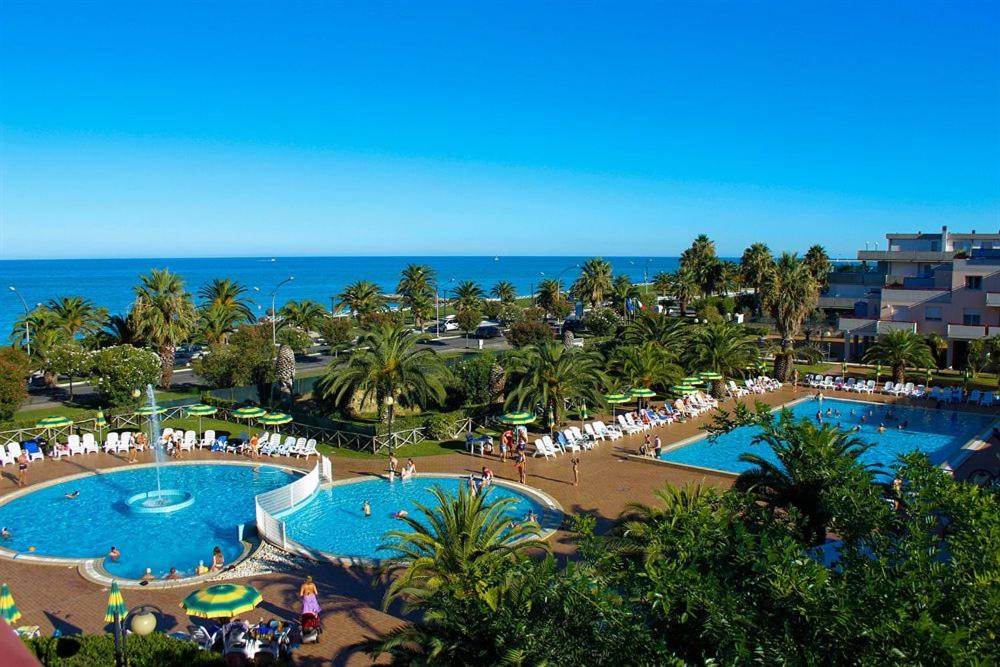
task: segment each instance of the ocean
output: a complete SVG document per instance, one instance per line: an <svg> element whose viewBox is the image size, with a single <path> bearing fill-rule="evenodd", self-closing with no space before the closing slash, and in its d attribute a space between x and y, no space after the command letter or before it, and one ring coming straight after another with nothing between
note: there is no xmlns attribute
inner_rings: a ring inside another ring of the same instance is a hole
<svg viewBox="0 0 1000 667"><path fill-rule="evenodd" d="M197 290L214 278L228 278L260 290L251 294L262 314L270 307L270 293L276 284L292 275L295 280L280 287L275 300L279 308L288 300L312 299L330 309L334 296L346 285L362 279L373 281L387 293L395 292L401 268L411 263L425 263L436 270L442 297L461 280L474 280L487 291L499 280L511 281L522 295L527 295L541 279L559 277L567 287L578 274L577 266L589 257L452 257L394 257L167 258L121 259L31 260L0 261L0 285L15 286L30 307L63 296L82 296L108 309L111 314L124 314L129 310L139 276L153 269L168 269L183 276L189 291L197 298ZM677 257L606 257L617 274L627 274L635 283L661 272L676 270L678 263ZM0 298L0 334L5 338L22 311L21 303L14 292L6 291Z"/></svg>

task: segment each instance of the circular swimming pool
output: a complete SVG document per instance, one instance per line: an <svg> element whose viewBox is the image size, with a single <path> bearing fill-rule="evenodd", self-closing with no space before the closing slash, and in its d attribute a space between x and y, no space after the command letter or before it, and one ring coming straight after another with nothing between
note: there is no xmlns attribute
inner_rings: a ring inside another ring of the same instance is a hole
<svg viewBox="0 0 1000 667"><path fill-rule="evenodd" d="M173 512L138 513L126 503L132 497L156 489L156 476L154 467L128 468L106 471L40 488L0 505L0 524L11 532L10 538L0 540L0 546L23 554L67 558L91 558L106 556L113 545L122 553L117 562L105 557L103 565L114 576L139 579L148 567L160 578L174 566L182 576L193 574L199 560L211 565L213 547L219 546L228 564L243 553L237 526L255 521L254 496L289 483L298 473L278 467L219 464L166 464L161 469L161 487L189 494L194 502ZM65 496L79 491L74 499Z"/></svg>
<svg viewBox="0 0 1000 667"><path fill-rule="evenodd" d="M433 507L436 502L430 490L436 486L452 494L457 494L460 484L467 484L467 477L421 475L405 482L397 480L392 482L382 478L367 478L340 483L320 490L308 504L283 517L288 537L301 545L337 557L377 560L389 557L392 553L378 548L388 531L405 528L405 524L393 518L397 511L406 510L411 518L420 519L417 503ZM530 511L535 514L543 530L555 530L564 518L561 509L550 499L539 493L528 493L499 481L491 486L490 499L512 498L514 503L508 513L512 520L524 520ZM371 505L372 515L366 518L362 506L366 500Z"/></svg>

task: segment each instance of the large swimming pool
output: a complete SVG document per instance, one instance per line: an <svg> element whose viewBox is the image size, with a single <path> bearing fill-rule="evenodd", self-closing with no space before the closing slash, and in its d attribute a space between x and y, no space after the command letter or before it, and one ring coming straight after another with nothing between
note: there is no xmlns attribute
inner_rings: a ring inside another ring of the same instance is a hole
<svg viewBox="0 0 1000 667"><path fill-rule="evenodd" d="M392 556L390 552L378 549L387 531L405 528L405 524L392 517L398 510L406 510L411 518L421 519L415 503L434 506L436 502L430 491L435 486L456 495L460 485L468 482L460 478L437 476L420 476L405 482L374 478L323 489L304 507L284 517L288 537L305 546L340 557L374 559L382 559ZM512 519L523 520L531 510L535 512L543 529L557 528L562 519L562 512L547 507L517 490L494 484L489 497L494 500L509 497L516 501L509 513ZM365 500L371 505L372 515L366 518L362 508Z"/></svg>
<svg viewBox="0 0 1000 667"><path fill-rule="evenodd" d="M984 431L993 420L993 416L952 411L833 399L827 398L822 403L824 423L838 425L846 429L859 425L862 429L855 435L874 446L861 456L864 463L879 463L887 470L891 470L899 456L915 451L925 452L934 464L939 465L947 461L967 442ZM748 426L735 429L712 442L704 438L662 453L662 460L739 474L753 466L738 459L740 453L749 452L777 461L765 445L753 445L752 441L761 432L759 427ZM815 399L807 399L789 408L797 419L815 419L821 404ZM878 434L879 424L884 422L888 429ZM835 413L826 417L827 410Z"/></svg>
<svg viewBox="0 0 1000 667"><path fill-rule="evenodd" d="M228 563L243 553L236 526L254 522L254 496L293 481L295 473L276 467L215 464L169 465L162 468L162 487L188 491L194 495L194 503L189 507L167 514L134 514L124 503L133 494L156 488L155 471L152 467L109 471L39 489L0 506L0 525L11 531L11 537L0 543L5 548L25 553L34 546L33 555L74 558L104 557L113 544L122 552L119 561L104 560L104 566L111 574L126 578L140 578L148 566L160 578L175 566L182 575L192 575L200 559L211 565L213 547L219 545ZM79 491L77 499L67 499L64 494Z"/></svg>

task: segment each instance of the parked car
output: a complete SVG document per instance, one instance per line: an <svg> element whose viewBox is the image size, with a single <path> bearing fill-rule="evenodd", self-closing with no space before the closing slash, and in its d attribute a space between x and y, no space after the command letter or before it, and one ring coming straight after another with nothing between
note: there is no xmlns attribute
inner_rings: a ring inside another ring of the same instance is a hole
<svg viewBox="0 0 1000 667"><path fill-rule="evenodd" d="M460 328L457 322L451 319L447 320L442 320L437 323L433 323L426 328L427 333L435 333L439 331L443 333L446 332L456 331Z"/></svg>
<svg viewBox="0 0 1000 667"><path fill-rule="evenodd" d="M490 339L502 336L502 332L500 326L496 324L481 324L475 331L473 335L474 337L482 339Z"/></svg>

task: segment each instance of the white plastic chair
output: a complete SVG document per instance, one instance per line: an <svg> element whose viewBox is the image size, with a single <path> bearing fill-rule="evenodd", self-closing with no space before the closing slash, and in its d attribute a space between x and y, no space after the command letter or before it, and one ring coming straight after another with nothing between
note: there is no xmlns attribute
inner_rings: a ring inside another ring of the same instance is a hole
<svg viewBox="0 0 1000 667"><path fill-rule="evenodd" d="M99 453L99 448L92 433L84 433L81 441L82 445L82 449L84 453Z"/></svg>
<svg viewBox="0 0 1000 667"><path fill-rule="evenodd" d="M70 455L83 454L84 450L82 445L80 436L77 434L70 434L67 439L67 444Z"/></svg>
<svg viewBox="0 0 1000 667"><path fill-rule="evenodd" d="M545 459L549 459L551 457L555 455L550 452L541 439L534 439L534 445L535 449L533 453L533 458L540 456L538 455L544 456Z"/></svg>
<svg viewBox="0 0 1000 667"><path fill-rule="evenodd" d="M199 445L202 448L208 447L209 449L215 443L216 439L216 432L211 429L205 431Z"/></svg>
<svg viewBox="0 0 1000 667"><path fill-rule="evenodd" d="M104 452L109 453L116 452L118 447L120 437L119 433L111 431L107 434L104 446Z"/></svg>

